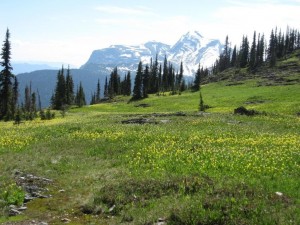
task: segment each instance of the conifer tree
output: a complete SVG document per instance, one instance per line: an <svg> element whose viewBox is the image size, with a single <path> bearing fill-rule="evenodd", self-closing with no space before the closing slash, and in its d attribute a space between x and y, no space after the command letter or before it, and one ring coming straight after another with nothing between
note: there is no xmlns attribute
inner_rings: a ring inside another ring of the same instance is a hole
<svg viewBox="0 0 300 225"><path fill-rule="evenodd" d="M253 71L256 68L257 64L256 55L257 57L256 49L257 51L256 40L256 31L254 31L252 44L251 46L250 55L249 66L249 70Z"/></svg>
<svg viewBox="0 0 300 225"><path fill-rule="evenodd" d="M245 68L248 64L249 56L249 44L247 36L244 36L243 39L241 49L239 54L240 60L240 66L241 68Z"/></svg>
<svg viewBox="0 0 300 225"><path fill-rule="evenodd" d="M129 70L127 74L126 82L125 87L126 85L125 95L130 96L131 94L131 75Z"/></svg>
<svg viewBox="0 0 300 225"><path fill-rule="evenodd" d="M184 73L183 67L183 63L181 60L180 68L178 76L177 87L180 94L181 90L181 86L183 81L183 71Z"/></svg>
<svg viewBox="0 0 300 225"><path fill-rule="evenodd" d="M98 78L97 87L97 88L95 96L95 103L99 103L101 99L100 94L100 90L101 92L100 87L100 81Z"/></svg>
<svg viewBox="0 0 300 225"><path fill-rule="evenodd" d="M276 35L273 30L274 29L272 29L269 42L268 55L268 59L269 65L270 67L274 67L276 64L277 59L276 56Z"/></svg>
<svg viewBox="0 0 300 225"><path fill-rule="evenodd" d="M66 84L65 86L66 90L64 91L66 91L65 95L66 99L65 104L70 105L74 104L74 85L73 78L72 78L69 66L68 66L66 78Z"/></svg>
<svg viewBox="0 0 300 225"><path fill-rule="evenodd" d="M76 96L75 99L76 104L78 107L82 107L82 106L86 105L85 93L84 92L83 87L81 81L79 87L77 90Z"/></svg>
<svg viewBox="0 0 300 225"><path fill-rule="evenodd" d="M195 77L192 88L192 91L199 91L200 87L201 72L200 65L200 63L196 72Z"/></svg>
<svg viewBox="0 0 300 225"><path fill-rule="evenodd" d="M199 110L200 111L204 112L205 111L205 107L201 92L200 90L200 97Z"/></svg>
<svg viewBox="0 0 300 225"><path fill-rule="evenodd" d="M169 75L168 72L169 72L168 68L168 64L166 56L165 56L163 68L162 81L162 88L163 92L167 91L168 87L168 79Z"/></svg>
<svg viewBox="0 0 300 225"><path fill-rule="evenodd" d="M232 67L236 67L237 65L237 51L236 44L233 49L231 60L230 65Z"/></svg>
<svg viewBox="0 0 300 225"><path fill-rule="evenodd" d="M142 99L143 95L142 88L142 80L143 72L142 63L140 60L138 67L136 75L134 84L133 93L131 100L137 100Z"/></svg>
<svg viewBox="0 0 300 225"><path fill-rule="evenodd" d="M13 119L12 110L11 112L12 104L15 104L15 102L13 99L12 80L14 76L11 71L13 70L13 69L10 62L11 57L11 53L10 34L9 29L7 29L5 38L2 49L1 56L2 62L1 60L0 64L3 68L1 72L0 73L0 120L4 118L7 120L9 120Z"/></svg>
<svg viewBox="0 0 300 225"><path fill-rule="evenodd" d="M149 67L150 66L146 65L142 78L142 88L143 98L147 98L148 97L149 85L149 80L150 76L149 71Z"/></svg>
<svg viewBox="0 0 300 225"><path fill-rule="evenodd" d="M109 93L108 88L108 83L107 76L105 80L104 91L104 97L107 98L109 97L109 94L108 91Z"/></svg>
<svg viewBox="0 0 300 225"><path fill-rule="evenodd" d="M66 103L66 81L64 75L64 69L62 66L62 69L58 71L57 77L57 81L54 95L53 100L53 109L60 110Z"/></svg>

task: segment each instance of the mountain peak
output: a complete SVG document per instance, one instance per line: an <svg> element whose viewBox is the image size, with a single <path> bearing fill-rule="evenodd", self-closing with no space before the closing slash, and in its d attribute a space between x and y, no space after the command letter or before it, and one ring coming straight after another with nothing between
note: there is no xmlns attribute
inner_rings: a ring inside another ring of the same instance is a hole
<svg viewBox="0 0 300 225"><path fill-rule="evenodd" d="M198 38L203 38L203 37L198 31L192 30L193 31L189 31L183 36L187 37Z"/></svg>
<svg viewBox="0 0 300 225"><path fill-rule="evenodd" d="M119 70L129 71L127 70L135 71L139 62L141 61L145 64L149 64L152 57L153 60L157 55L158 62L162 62L166 56L167 60L173 64L175 68L179 68L181 62L183 62L185 75L193 75L197 69L200 62L203 67L210 67L219 56L222 49L221 43L217 40L204 38L198 31L192 30L181 36L181 38L172 46L156 41L149 41L141 45L130 46L126 45L113 45L108 48L97 50L93 52L86 64L81 67L81 68L93 70L110 70L117 66L118 66Z"/></svg>

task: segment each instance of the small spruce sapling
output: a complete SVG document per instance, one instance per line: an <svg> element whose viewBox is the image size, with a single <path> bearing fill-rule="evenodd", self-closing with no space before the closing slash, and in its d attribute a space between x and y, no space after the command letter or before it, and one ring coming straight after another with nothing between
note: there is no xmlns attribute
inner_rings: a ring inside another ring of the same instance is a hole
<svg viewBox="0 0 300 225"><path fill-rule="evenodd" d="M200 111L204 112L205 111L205 107L201 92L200 90L200 97L199 110Z"/></svg>

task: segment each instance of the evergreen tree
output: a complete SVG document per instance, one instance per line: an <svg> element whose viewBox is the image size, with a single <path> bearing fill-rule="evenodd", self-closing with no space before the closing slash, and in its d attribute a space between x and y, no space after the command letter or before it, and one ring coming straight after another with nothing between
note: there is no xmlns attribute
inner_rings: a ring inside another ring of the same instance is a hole
<svg viewBox="0 0 300 225"><path fill-rule="evenodd" d="M276 35L273 30L274 29L272 29L269 42L268 55L268 59L269 65L270 67L274 67L276 64L277 59L276 56Z"/></svg>
<svg viewBox="0 0 300 225"><path fill-rule="evenodd" d="M196 72L194 82L192 86L192 91L199 91L200 87L201 72L200 65L200 63Z"/></svg>
<svg viewBox="0 0 300 225"><path fill-rule="evenodd" d="M240 66L241 68L245 68L248 64L249 58L249 44L247 36L244 36L243 39L241 49L239 54L240 60Z"/></svg>
<svg viewBox="0 0 300 225"><path fill-rule="evenodd" d="M201 92L200 90L200 97L199 110L200 111L204 112L205 111L205 107Z"/></svg>
<svg viewBox="0 0 300 225"><path fill-rule="evenodd" d="M71 75L69 66L68 66L66 78L66 88L65 86L66 90L65 90L66 92L65 94L66 100L65 104L70 105L74 104L74 84L73 79Z"/></svg>
<svg viewBox="0 0 300 225"><path fill-rule="evenodd" d="M142 88L143 98L147 98L148 97L149 85L150 74L149 73L149 67L150 66L146 65L142 78Z"/></svg>
<svg viewBox="0 0 300 225"><path fill-rule="evenodd" d="M7 29L5 38L2 49L1 56L2 62L1 60L0 64L3 68L1 72L0 73L0 119L6 118L5 119L10 121L13 117L11 110L11 105L16 103L13 99L12 80L14 76L11 71L13 69L10 62L11 56L11 45L9 40L10 38L10 33L8 29Z"/></svg>
<svg viewBox="0 0 300 225"><path fill-rule="evenodd" d="M232 67L236 67L237 65L237 51L236 44L233 49L231 60L230 65Z"/></svg>
<svg viewBox="0 0 300 225"><path fill-rule="evenodd" d="M131 94L131 76L130 71L128 71L126 81L126 86L125 95L130 96Z"/></svg>
<svg viewBox="0 0 300 225"><path fill-rule="evenodd" d="M100 87L100 81L98 78L97 87L95 98L95 103L99 103L101 99L100 94L100 90L101 92Z"/></svg>
<svg viewBox="0 0 300 225"><path fill-rule="evenodd" d="M83 87L81 81L79 87L77 90L76 96L75 99L76 104L78 107L82 107L82 106L86 105L85 93L84 92Z"/></svg>
<svg viewBox="0 0 300 225"><path fill-rule="evenodd" d="M219 71L221 72L230 67L230 56L231 54L229 41L228 36L226 36L224 48L224 51L220 54L219 65Z"/></svg>
<svg viewBox="0 0 300 225"><path fill-rule="evenodd" d="M169 75L168 72L169 72L168 68L168 64L166 56L165 55L164 64L162 78L162 91L164 92L168 90L168 79Z"/></svg>
<svg viewBox="0 0 300 225"><path fill-rule="evenodd" d="M257 52L256 39L256 31L254 31L252 44L251 46L250 55L249 66L249 70L252 71L256 68L257 64L257 55L256 50Z"/></svg>
<svg viewBox="0 0 300 225"><path fill-rule="evenodd" d="M177 81L178 85L178 89L180 93L181 91L181 87L183 80L183 71L184 73L183 66L183 62L181 61L179 73L178 78L178 83Z"/></svg>
<svg viewBox="0 0 300 225"><path fill-rule="evenodd" d="M158 95L163 91L163 87L162 74L162 67L160 63L159 67L158 76L157 83L157 87Z"/></svg>
<svg viewBox="0 0 300 225"><path fill-rule="evenodd" d="M108 85L107 76L105 80L104 91L104 97L107 98L109 97Z"/></svg>
<svg viewBox="0 0 300 225"><path fill-rule="evenodd" d="M140 60L138 67L136 75L134 84L133 95L131 99L132 100L137 100L142 99L143 95L142 88L142 80L143 72L142 63Z"/></svg>
<svg viewBox="0 0 300 225"><path fill-rule="evenodd" d="M57 81L54 96L53 103L54 103L52 107L54 108L52 109L60 110L66 103L66 81L64 75L64 69L62 66L62 69L58 71L57 77Z"/></svg>
<svg viewBox="0 0 300 225"><path fill-rule="evenodd" d="M265 46L264 33L259 39L258 37L257 53L257 66L259 67L263 65L264 61Z"/></svg>
<svg viewBox="0 0 300 225"><path fill-rule="evenodd" d="M151 63L150 70L151 71L150 74L150 82L149 80L150 85L148 86L150 86L149 93L152 94L158 92L158 68L159 70L158 65L158 56L156 53L156 57L154 62L155 63ZM151 62L152 62L152 58L151 57Z"/></svg>

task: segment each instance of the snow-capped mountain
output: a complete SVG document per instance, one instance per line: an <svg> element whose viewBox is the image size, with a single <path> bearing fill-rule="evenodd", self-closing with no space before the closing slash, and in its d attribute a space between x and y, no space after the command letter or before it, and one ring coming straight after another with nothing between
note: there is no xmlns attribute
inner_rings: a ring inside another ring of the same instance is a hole
<svg viewBox="0 0 300 225"><path fill-rule="evenodd" d="M219 56L222 49L222 45L219 40L213 39L205 39L197 30L192 32L189 32L184 35L172 46L159 42L153 41L140 45L135 46L121 45L113 45L107 48L93 51L88 61L80 68L89 70L98 71L102 73L109 73L113 68L117 66L119 71L136 71L139 61L143 61L143 64L149 64L152 57L153 61L157 54L159 62L163 62L165 56L176 68L179 68L180 63L183 62L184 70L184 75L193 75L198 67L199 63L204 67L211 67L212 65Z"/></svg>

